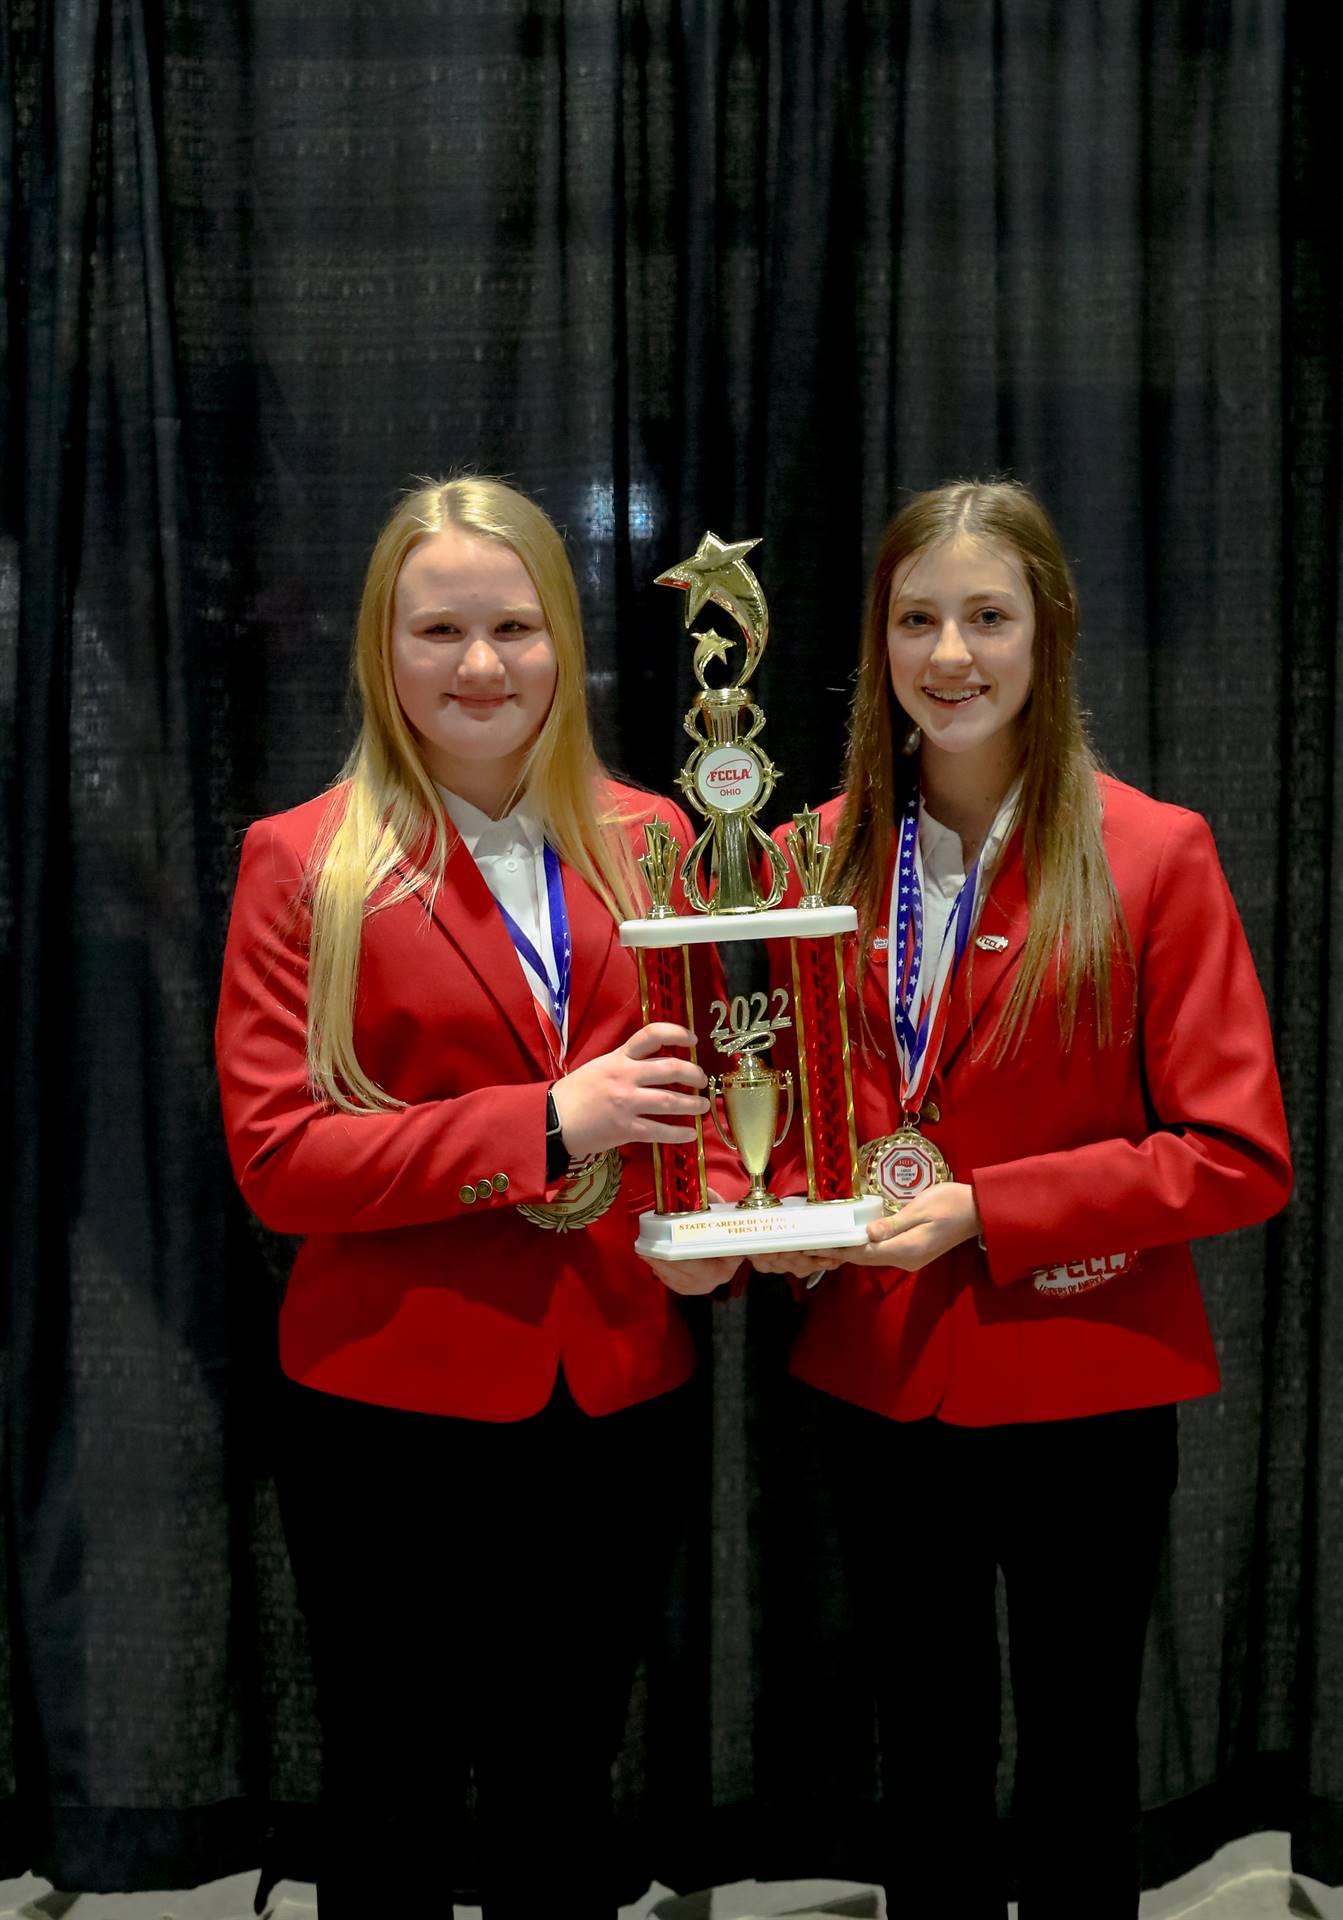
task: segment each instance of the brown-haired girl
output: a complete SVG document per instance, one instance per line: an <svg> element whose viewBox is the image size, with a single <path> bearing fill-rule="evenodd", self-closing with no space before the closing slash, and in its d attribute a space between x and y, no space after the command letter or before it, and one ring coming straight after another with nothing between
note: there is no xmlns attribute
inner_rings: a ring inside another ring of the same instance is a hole
<svg viewBox="0 0 1343 1920"><path fill-rule="evenodd" d="M955 1910L958 1920L1005 1920L1005 1880L995 1844L1000 1702L994 1584L1005 1575L1018 1743L1015 1808L1023 1920L1130 1917L1138 1907L1136 1710L1145 1629L1176 1470L1176 1402L1217 1389L1217 1366L1187 1241L1266 1219L1290 1193L1288 1144L1263 995L1206 823L1097 772L1072 682L1078 602L1055 529L1023 486L958 484L913 497L883 536L869 592L843 795L827 809L833 897L857 905L855 1089L859 1140L890 1207L861 1252L761 1258L761 1268L820 1275L791 1365L810 1400L835 1489L881 1729L887 1905L893 1917ZM775 1181L802 1190L796 1165Z"/></svg>
<svg viewBox="0 0 1343 1920"><path fill-rule="evenodd" d="M581 1886L585 1913L614 1916L609 1778L643 1624L672 1544L681 1494L691 1339L668 1290L703 1291L719 1277L690 1263L656 1278L632 1252L638 1212L652 1203L649 1142L691 1139L705 1076L664 1049L691 1042L682 1027L641 1024L635 962L617 943L616 921L636 908L633 836L657 813L688 843L685 817L667 801L618 786L597 762L587 721L579 602L561 537L540 508L500 481L470 478L424 486L403 501L380 534L368 570L355 642L363 727L334 790L248 830L228 942L216 1040L231 1161L247 1201L272 1229L303 1236L280 1315L282 1405L279 1480L288 1538L314 1651L324 1750L318 1896L322 1920L364 1920L394 1873L407 1902L445 1901L466 1876L455 1843L468 1769L477 1785L481 1888L487 1920L529 1920Z"/></svg>

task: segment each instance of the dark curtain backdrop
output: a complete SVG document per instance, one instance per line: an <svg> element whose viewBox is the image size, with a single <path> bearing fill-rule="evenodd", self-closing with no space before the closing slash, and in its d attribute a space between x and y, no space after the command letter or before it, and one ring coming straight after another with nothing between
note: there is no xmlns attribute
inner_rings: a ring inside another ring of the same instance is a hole
<svg viewBox="0 0 1343 1920"><path fill-rule="evenodd" d="M301 1876L317 1761L307 1660L268 1474L272 1320L289 1250L251 1224L230 1185L216 1112L209 1035L230 887L244 825L325 785L350 738L346 651L367 548L399 485L465 462L516 477L567 529L589 625L592 698L611 762L661 788L681 763L690 666L676 603L649 583L705 529L765 538L755 557L776 623L760 683L787 808L836 787L865 562L904 491L965 473L1020 475L1054 508L1083 588L1085 697L1114 770L1211 818L1272 1007L1297 1149L1298 1193L1282 1220L1199 1250L1226 1388L1183 1414L1183 1475L1151 1642L1141 1731L1154 1879L1252 1827L1290 1826L1300 1867L1343 1880L1343 1349L1338 860L1339 228L1331 10L1283 1L819 0L672 0L6 0L0 116L5 448L0 607L7 866L0 898L12 1263L3 1330L5 1599L0 1626L0 1875L36 1869L67 1890L175 1885L259 1864ZM697 1315L705 1356L699 1524L633 1712L620 1781L636 1884L867 1869L873 1735L849 1667L844 1593L823 1500L778 1391L793 1308L763 1283L746 1305Z"/></svg>

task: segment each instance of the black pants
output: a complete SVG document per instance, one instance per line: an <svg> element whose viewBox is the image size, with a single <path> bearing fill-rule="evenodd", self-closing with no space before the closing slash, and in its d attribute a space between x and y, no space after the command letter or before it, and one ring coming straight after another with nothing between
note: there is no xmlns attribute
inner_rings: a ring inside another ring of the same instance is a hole
<svg viewBox="0 0 1343 1920"><path fill-rule="evenodd" d="M401 1412L329 1396L285 1382L282 1391L280 1489L286 1532L314 1653L324 1749L318 1898L321 1920L366 1920L394 1883L419 1912L451 1916L469 1770L476 1774L479 1877L486 1920L534 1920L583 1889L585 1915L613 1920L611 1777L644 1628L660 1596L683 1508L687 1390L596 1420L582 1414L561 1381L545 1411L529 1420L496 1424Z"/></svg>
<svg viewBox="0 0 1343 1920"><path fill-rule="evenodd" d="M929 1420L899 1424L806 1388L839 1514L860 1631L873 1678L882 1751L884 1868L891 1920L955 1911L958 1920L1005 1920L1006 1898L997 1845L995 1783L1000 1744L1000 1682L995 1602L997 1568L1003 1569L1008 1604L1011 1676L1018 1731L1014 1825L1018 1841L1021 1920L1129 1920L1139 1909L1137 1706L1146 1626L1177 1468L1176 1409L1164 1407L1019 1426L968 1429Z"/></svg>

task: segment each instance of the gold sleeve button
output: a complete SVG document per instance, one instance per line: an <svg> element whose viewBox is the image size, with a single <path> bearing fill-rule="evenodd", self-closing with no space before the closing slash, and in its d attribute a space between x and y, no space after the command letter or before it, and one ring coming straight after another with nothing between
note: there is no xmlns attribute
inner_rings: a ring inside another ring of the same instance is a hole
<svg viewBox="0 0 1343 1920"><path fill-rule="evenodd" d="M510 1184L507 1174L500 1172L493 1176L492 1187L495 1194L501 1195L507 1192Z"/></svg>
<svg viewBox="0 0 1343 1920"><path fill-rule="evenodd" d="M470 1184L464 1184L459 1190L459 1200L467 1205L473 1203L476 1197L476 1188Z"/></svg>
<svg viewBox="0 0 1343 1920"><path fill-rule="evenodd" d="M491 1180L483 1179L476 1183L475 1190L476 1197L482 1200L490 1198L493 1190Z"/></svg>

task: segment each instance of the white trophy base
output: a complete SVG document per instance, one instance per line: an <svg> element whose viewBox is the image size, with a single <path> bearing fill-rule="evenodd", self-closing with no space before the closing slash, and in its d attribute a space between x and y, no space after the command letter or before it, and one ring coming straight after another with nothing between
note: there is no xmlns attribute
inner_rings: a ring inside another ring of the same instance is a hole
<svg viewBox="0 0 1343 1920"><path fill-rule="evenodd" d="M730 1203L713 1204L706 1212L668 1216L649 1211L640 1215L635 1251L643 1257L671 1261L772 1251L801 1251L866 1244L868 1223L882 1216L883 1202L879 1196L866 1196L855 1199L813 1203L801 1198L785 1198L777 1208L745 1210Z"/></svg>
<svg viewBox="0 0 1343 1920"><path fill-rule="evenodd" d="M727 944L745 940L818 939L852 931L857 925L856 909L851 906L837 905L814 908L773 909L739 913L699 914L628 920L618 926L621 945L628 948L661 949L703 944Z"/></svg>

